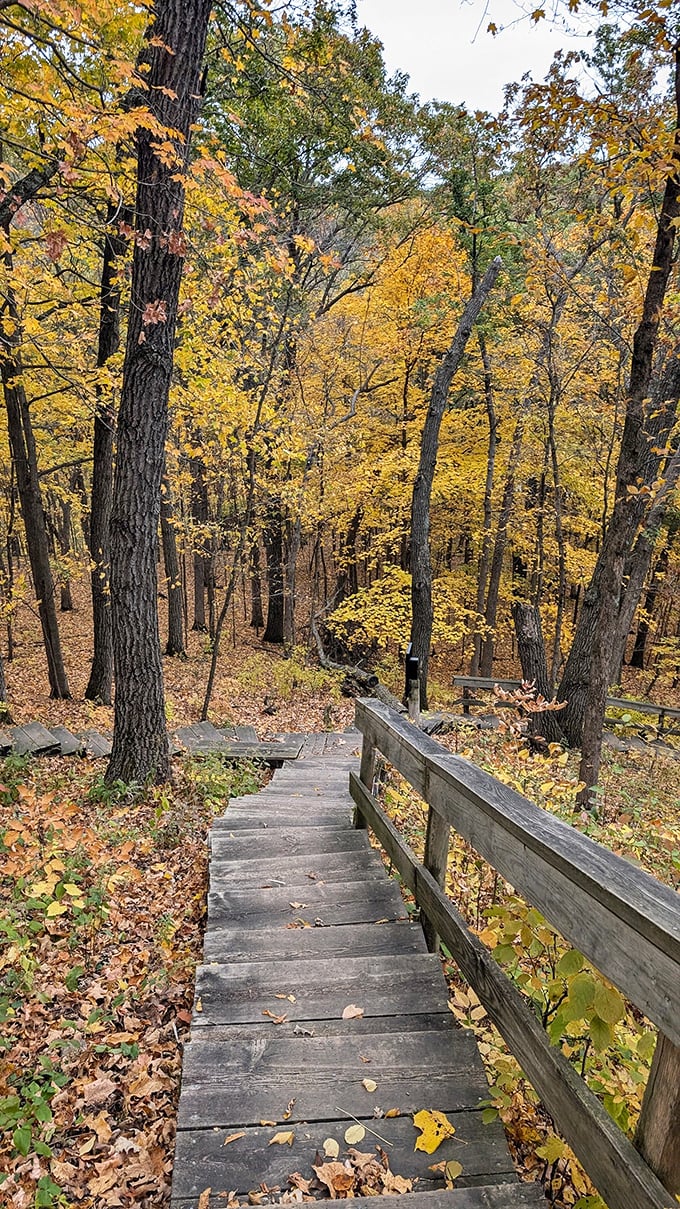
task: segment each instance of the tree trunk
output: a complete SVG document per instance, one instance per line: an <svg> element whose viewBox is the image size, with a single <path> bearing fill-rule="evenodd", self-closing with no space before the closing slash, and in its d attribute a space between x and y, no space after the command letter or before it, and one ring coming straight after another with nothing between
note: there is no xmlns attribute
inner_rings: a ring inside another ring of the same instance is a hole
<svg viewBox="0 0 680 1209"><path fill-rule="evenodd" d="M440 428L452 380L463 356L467 342L479 313L499 274L502 263L498 256L492 263L466 306L451 344L437 370L423 430L419 466L414 482L411 513L412 620L411 639L413 654L419 661L421 689L421 707L427 710L427 683L433 620L432 589L432 570L430 552L430 507L432 487L435 472Z"/></svg>
<svg viewBox="0 0 680 1209"><path fill-rule="evenodd" d="M652 616L658 592L667 571L670 552L668 546L665 546L657 559L646 591L643 608L643 615L639 619L633 648L630 660L630 666L644 670L646 645L650 628L649 620Z"/></svg>
<svg viewBox="0 0 680 1209"><path fill-rule="evenodd" d="M484 392L489 432L487 451L487 461L483 508L482 542L479 561L477 585L476 606L478 625L482 623L490 569L493 485L496 455L498 443L498 422L494 397L491 364L483 332L477 334L484 372ZM476 630L473 640L473 654L470 670L470 676L479 676L482 645L482 633Z"/></svg>
<svg viewBox="0 0 680 1209"><path fill-rule="evenodd" d="M207 586L205 543L205 532L208 522L208 495L203 461L199 458L191 458L191 491L190 495L192 519L195 531L194 538L193 570L194 588L194 612L192 630L202 632L207 632L205 605L205 594Z"/></svg>
<svg viewBox="0 0 680 1209"><path fill-rule="evenodd" d="M186 658L186 652L184 634L184 598L177 544L176 528L174 523L173 502L169 481L166 475L163 481L161 493L161 533L168 602L168 637L165 651L166 655Z"/></svg>
<svg viewBox="0 0 680 1209"><path fill-rule="evenodd" d="M62 655L55 602L55 587L50 567L48 538L38 476L37 455L28 402L23 382L20 348L21 336L20 320L13 291L10 284L7 289L7 307L14 326L11 332L0 327L1 370L8 421L8 435L16 476L17 489L25 527L27 548L45 648L51 696L58 699L70 699L70 692ZM11 271L11 256L6 256L7 268ZM9 238L8 223L4 229Z"/></svg>
<svg viewBox="0 0 680 1209"><path fill-rule="evenodd" d="M265 525L263 534L267 563L267 583L268 593L266 630L263 636L263 642L283 644L285 636L284 631L284 585L283 562L283 526L281 512L281 500L277 497L272 497L267 500Z"/></svg>
<svg viewBox="0 0 680 1209"><path fill-rule="evenodd" d="M572 745L581 734L582 757L579 777L587 787L580 796L581 805L589 801L589 790L596 784L599 773L602 734L608 685L612 667L623 574L638 529L649 509L648 497L639 493L640 483L649 484L648 469L661 460L649 431L657 426L648 400L653 360L668 282L673 264L673 254L677 224L680 219L680 177L677 170L680 157L680 43L675 46L675 87L676 121L673 167L667 179L660 211L652 267L648 279L641 320L634 337L626 413L617 469L615 501L594 574L585 598L591 614L586 629L591 641L585 653L589 664L584 668L584 645L577 632L560 690L560 698L569 700L567 737Z"/></svg>
<svg viewBox="0 0 680 1209"><path fill-rule="evenodd" d="M264 620L262 600L262 587L260 563L260 551L259 542L254 540L251 547L250 570L251 600L250 626L258 631L264 627Z"/></svg>
<svg viewBox="0 0 680 1209"><path fill-rule="evenodd" d="M70 499L61 499L60 504L61 517L58 527L58 537L61 556L66 560L71 553L72 547L71 537L72 523L72 507ZM65 567L60 576L60 610L65 613L74 609L71 587L70 574Z"/></svg>
<svg viewBox="0 0 680 1209"><path fill-rule="evenodd" d="M98 386L94 422L93 463L89 542L91 565L91 589L93 613L93 657L89 680L85 693L86 699L110 705L112 700L113 662L110 580L110 525L113 481L113 456L115 425L115 412L110 398L105 398L102 388ZM113 225L119 209L111 202L107 217L109 227L103 244L97 365L101 369L120 346L120 288L117 281L117 261L124 256L126 249L125 239L115 231ZM126 207L121 218L129 225L132 219L132 211Z"/></svg>
<svg viewBox="0 0 680 1209"><path fill-rule="evenodd" d="M518 650L524 680L535 685L536 693L548 701L552 698L540 612L538 606L517 600L512 607L512 614L517 638ZM541 735L549 742L560 742L563 738L559 722L559 715L556 711L530 714L530 730L532 735Z"/></svg>
<svg viewBox="0 0 680 1209"><path fill-rule="evenodd" d="M515 479L520 459L524 434L525 416L522 412L516 423L510 452L489 573L485 615L486 635L482 642L479 668L481 676L489 678L492 674L495 640L495 632L501 578L507 543L507 531L514 498Z"/></svg>
<svg viewBox="0 0 680 1209"><path fill-rule="evenodd" d="M200 76L211 5L209 0L158 0L153 23L147 33L149 72L146 76L148 105L167 132L161 159L154 150L159 136L143 128L137 130L138 175L131 301L119 418L118 444L111 522L111 579L114 665L116 684L113 747L106 775L109 781L142 782L167 780L170 772L158 620L156 550L177 310L185 241L182 230L185 200L183 170L186 163L191 126L196 117L201 88ZM167 156L170 139L175 153Z"/></svg>

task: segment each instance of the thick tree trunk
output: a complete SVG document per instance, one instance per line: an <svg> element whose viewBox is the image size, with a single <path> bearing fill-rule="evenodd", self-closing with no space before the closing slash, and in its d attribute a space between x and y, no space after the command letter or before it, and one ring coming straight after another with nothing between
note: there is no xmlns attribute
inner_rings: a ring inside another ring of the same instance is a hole
<svg viewBox="0 0 680 1209"><path fill-rule="evenodd" d="M667 570L670 552L668 546L665 546L657 559L646 591L643 608L643 615L639 617L636 634L630 661L630 666L644 670L646 646L650 628L649 620L652 616L657 596Z"/></svg>
<svg viewBox="0 0 680 1209"><path fill-rule="evenodd" d="M58 528L58 537L61 556L67 560L72 550L72 542L71 538L72 528L72 507L70 499L61 499L60 504L61 515ZM70 574L66 568L60 573L60 608L62 612L72 611L74 607L71 586Z"/></svg>
<svg viewBox="0 0 680 1209"><path fill-rule="evenodd" d="M169 480L165 477L163 481L161 493L161 533L168 602L168 636L165 651L166 655L186 658L186 652L184 632L184 597L174 520L173 503Z"/></svg>
<svg viewBox="0 0 680 1209"><path fill-rule="evenodd" d="M105 400L102 388L98 387L94 425L92 486L89 537L91 565L91 589L93 613L93 657L89 680L85 693L86 699L110 705L112 700L113 660L110 582L110 525L113 479L113 456L115 425L115 412L110 398ZM117 281L117 261L124 256L126 249L125 239L116 232L113 226L119 209L111 203L107 217L109 228L104 239L100 293L100 310L97 364L101 369L120 346L120 288ZM130 225L133 212L126 208L121 217Z"/></svg>
<svg viewBox="0 0 680 1209"><path fill-rule="evenodd" d="M675 46L675 85L676 123L673 168L667 179L659 216L653 261L647 284L641 320L634 337L626 414L617 468L615 501L594 574L585 599L592 617L586 619L590 646L586 649L577 632L559 692L560 698L569 702L565 716L565 733L572 744L581 739L582 757L579 777L587 787L580 796L581 805L589 802L589 790L596 784L600 765L601 740L609 680L613 663L623 574L638 529L649 509L648 497L639 493L641 483L650 485L649 470L662 456L655 452L658 428L648 400L654 352L672 265L676 231L680 215L680 43ZM650 428L656 428L657 432L651 439Z"/></svg>
<svg viewBox="0 0 680 1209"><path fill-rule="evenodd" d="M437 457L440 428L452 380L462 358L474 324L488 295L492 289L502 266L501 258L497 257L492 263L466 306L451 344L437 370L422 435L420 459L413 489L411 515L411 533L412 617L411 640L414 655L419 661L421 692L421 707L427 710L427 686L433 619L432 588L432 570L430 554L430 504Z"/></svg>
<svg viewBox="0 0 680 1209"><path fill-rule="evenodd" d="M209 0L158 0L153 23L147 35L149 71L146 77L148 103L168 134L161 157L153 150L159 136L142 128L137 131L138 173L135 222L137 234L133 262L130 311L119 418L118 443L111 523L111 578L114 664L116 684L113 748L106 774L108 781L145 782L150 776L161 782L169 778L169 754L165 720L163 682L157 607L157 538L178 299L183 263L184 168L201 89L200 77L211 5ZM171 137L176 153L168 158L167 143Z"/></svg>
<svg viewBox="0 0 680 1209"><path fill-rule="evenodd" d="M45 648L51 697L64 699L71 697L62 655L55 602L55 587L50 567L48 538L38 476L37 455L28 402L23 383L20 349L21 327L12 288L7 289L7 306L15 327L12 333L0 327L1 370L8 421L8 435L16 476L17 490L25 527L27 548ZM11 260L7 256L7 265L11 269Z"/></svg>
<svg viewBox="0 0 680 1209"><path fill-rule="evenodd" d="M512 607L512 612L518 646L518 651L524 680L534 684L537 694L549 702L552 697L552 690L550 685L540 612L538 606L517 600ZM554 710L530 715L530 730L533 735L541 735L549 742L560 742L563 738L559 722L559 713Z"/></svg>

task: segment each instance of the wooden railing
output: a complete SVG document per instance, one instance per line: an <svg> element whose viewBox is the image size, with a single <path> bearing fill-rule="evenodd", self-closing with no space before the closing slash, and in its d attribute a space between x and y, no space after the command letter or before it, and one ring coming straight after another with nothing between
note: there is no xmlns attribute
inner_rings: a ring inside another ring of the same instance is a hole
<svg viewBox="0 0 680 1209"><path fill-rule="evenodd" d="M654 716L658 718L657 732L659 736L666 733L677 734L677 730L666 731L666 720L676 721L680 720L680 708L658 704L608 696L606 700L606 708L628 712ZM521 688L523 682L518 679L499 679L458 675L453 677L453 685L462 687L463 695L461 703L465 714L470 713L470 706L481 704L472 697L470 689L485 692L492 692L497 688L510 691ZM605 720L615 723L620 722L619 718L612 716Z"/></svg>
<svg viewBox="0 0 680 1209"><path fill-rule="evenodd" d="M680 900L669 888L538 807L469 762L450 753L399 714L375 701L358 701L355 720L364 737L359 777L352 773L350 789L357 808L355 825L372 829L419 905L429 946L434 949L442 939L564 1136L610 1209L678 1209L672 1194L680 1189ZM625 1136L563 1055L560 1047L551 1045L541 1023L486 948L471 931L444 891L450 835L452 827L634 1004L659 1027L659 1036L634 1146ZM429 805L424 862L420 864L374 796L374 776L379 755L397 770Z"/></svg>

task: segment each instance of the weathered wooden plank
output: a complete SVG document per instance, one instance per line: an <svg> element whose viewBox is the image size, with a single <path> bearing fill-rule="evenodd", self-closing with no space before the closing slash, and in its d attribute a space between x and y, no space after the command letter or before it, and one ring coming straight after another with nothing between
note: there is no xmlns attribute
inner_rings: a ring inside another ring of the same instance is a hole
<svg viewBox="0 0 680 1209"><path fill-rule="evenodd" d="M93 758L107 758L111 755L112 743L110 737L101 734L94 729L90 729L83 732L80 736L84 746L86 756Z"/></svg>
<svg viewBox="0 0 680 1209"><path fill-rule="evenodd" d="M308 803L302 803L296 806L285 809L273 808L269 810L259 809L257 813L244 810L229 810L223 831L234 832L246 830L264 830L283 827L297 827L302 828L323 826L351 830L351 811L347 806L342 810L311 808Z"/></svg>
<svg viewBox="0 0 680 1209"><path fill-rule="evenodd" d="M263 740L253 743L222 739L222 745L219 749L219 755L229 760L243 759L258 760L265 762L288 760L296 760L301 750L301 742L279 742Z"/></svg>
<svg viewBox="0 0 680 1209"><path fill-rule="evenodd" d="M480 941L471 933L460 915L429 872L416 862L416 858L372 796L355 776L350 783L355 800L419 903L433 923L561 1131L611 1209L671 1209L675 1203L558 1048L551 1046L539 1021Z"/></svg>
<svg viewBox="0 0 680 1209"><path fill-rule="evenodd" d="M447 870L450 838L450 827L447 821L431 807L428 811L424 856L424 866L432 875L440 887L445 888ZM439 939L430 921L425 917L423 921L423 929L429 951L437 952L439 948Z"/></svg>
<svg viewBox="0 0 680 1209"><path fill-rule="evenodd" d="M677 990L680 972L680 903L675 893L635 865L612 853L499 782L469 762L451 754L377 702L357 702L357 716L369 737L422 795L426 791L429 803L569 940L576 946L675 1042L680 1044L680 1017L677 1010Z"/></svg>
<svg viewBox="0 0 680 1209"><path fill-rule="evenodd" d="M38 722L31 722L11 729L13 749L17 755L58 755L60 751L60 744L51 731Z"/></svg>
<svg viewBox="0 0 680 1209"><path fill-rule="evenodd" d="M406 1201L399 1195L380 1197L380 1209L546 1209L547 1202L538 1184L502 1183L493 1185L461 1187L450 1190L418 1191L409 1193ZM170 1209L198 1209L198 1198L180 1199L172 1197ZM203 1201L200 1209L224 1209L224 1199L216 1194Z"/></svg>
<svg viewBox="0 0 680 1209"><path fill-rule="evenodd" d="M352 1120L337 1113L334 1102L329 1107L329 1119L324 1123L298 1126L292 1146L268 1145L277 1130L273 1128L246 1128L243 1137L224 1147L224 1138L233 1131L221 1129L180 1130L177 1136L173 1193L176 1198L196 1196L208 1186L215 1192L233 1190L243 1194L264 1181L269 1187L284 1186L291 1172L298 1171L308 1178L313 1175L312 1166L316 1152L322 1152L325 1138L334 1137L345 1152L344 1132ZM452 1113L450 1118L456 1130L455 1137L442 1143L435 1154L438 1161L458 1160L465 1168L459 1182L480 1180L490 1184L494 1179L515 1181L502 1129L482 1125L480 1112ZM430 1170L432 1157L413 1148L417 1134L410 1117L375 1121L368 1112L362 1121L388 1141L385 1146L393 1172L411 1178L419 1178L427 1188L440 1182ZM370 1151L379 1142L368 1134L361 1147ZM427 1106L419 1103L413 1110Z"/></svg>
<svg viewBox="0 0 680 1209"><path fill-rule="evenodd" d="M13 741L12 735L7 730L0 728L0 757L4 757L10 753L12 749Z"/></svg>
<svg viewBox="0 0 680 1209"><path fill-rule="evenodd" d="M206 932L204 944L204 962L228 962L286 960L308 958L340 959L353 956L384 955L426 951L422 928L407 922L354 924L298 929L291 929L285 926L274 927L269 924L261 929L250 929L245 933L240 928L211 926Z"/></svg>
<svg viewBox="0 0 680 1209"><path fill-rule="evenodd" d="M680 1193L680 1051L666 1036L659 1034L635 1137L635 1145L646 1161L658 1175L666 1188L674 1194Z"/></svg>
<svg viewBox="0 0 680 1209"><path fill-rule="evenodd" d="M214 885L229 889L238 886L242 889L261 887L288 886L292 887L305 886L312 882L347 882L375 880L385 872L379 856L374 850L366 849L362 851L340 852L307 856L289 857L283 865L279 856L261 859L229 860L223 861L216 858L211 859L211 876L214 880ZM299 897L297 889L291 897Z"/></svg>
<svg viewBox="0 0 680 1209"><path fill-rule="evenodd" d="M244 963L232 966L204 965L198 967L196 978L196 1003L201 1002L202 1011L194 1014L193 1027L204 1028L210 1024L259 1020L265 1010L299 1021L342 1017L343 1011L350 1002L364 1008L364 1015L410 1015L435 1011L440 1008L446 988L438 958L428 954L382 958L354 958L341 962L317 960L281 961L266 963ZM295 995L295 1003L275 998L280 993Z"/></svg>
<svg viewBox="0 0 680 1209"><path fill-rule="evenodd" d="M220 860L248 858L258 854L263 858L278 856L283 864L289 857L303 856L342 851L366 851L368 844L366 838L352 831L322 827L296 828L273 828L266 834L257 829L234 832L221 831L213 836L211 843L213 855Z"/></svg>
<svg viewBox="0 0 680 1209"><path fill-rule="evenodd" d="M238 725L233 727L235 733L235 737L240 741L255 744L259 742L258 734L255 727L251 725Z"/></svg>
<svg viewBox="0 0 680 1209"><path fill-rule="evenodd" d="M274 1036L282 1041L287 1038L332 1037L336 1036L353 1037L363 1050L364 1039L368 1037L381 1036L395 1032L459 1032L450 1010L433 1012L427 1012L410 1016L387 1016L363 1017L347 1020L318 1020L305 1022L287 1021L274 1027ZM244 1040L251 1041L257 1039L271 1040L273 1026L270 1019L262 1017L259 1021L242 1022L229 1024L214 1024L207 1030L193 1030L192 1040L204 1035L209 1037L211 1042L228 1047Z"/></svg>
<svg viewBox="0 0 680 1209"><path fill-rule="evenodd" d="M80 755L84 752L84 745L82 739L73 734L63 726L51 726L51 732L59 744L61 756Z"/></svg>
<svg viewBox="0 0 680 1209"><path fill-rule="evenodd" d="M208 899L208 927L229 925L248 928L279 925L296 927L330 926L355 923L373 923L380 919L393 921L406 916L406 907L394 882L380 881L323 884L311 883L295 892L288 886L242 891L237 888L210 891Z"/></svg>
<svg viewBox="0 0 680 1209"><path fill-rule="evenodd" d="M216 1044L205 1029L197 1032L184 1053L181 1102L177 1128L257 1125L263 1118L291 1124L327 1120L333 1104L340 1104L346 1112L358 1117L372 1115L376 1106L391 1107L406 1115L431 1102L445 1112L476 1108L488 1095L488 1085L473 1035L461 1029L448 1033L411 1032L364 1037L360 1044L354 1037L257 1038L225 1048ZM369 1093L363 1083L369 1076L378 1086Z"/></svg>

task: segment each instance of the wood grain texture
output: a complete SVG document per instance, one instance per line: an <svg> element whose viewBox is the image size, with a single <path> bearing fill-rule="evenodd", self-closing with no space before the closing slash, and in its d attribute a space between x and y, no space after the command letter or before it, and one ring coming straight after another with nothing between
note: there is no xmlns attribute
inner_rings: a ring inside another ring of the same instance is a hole
<svg viewBox="0 0 680 1209"><path fill-rule="evenodd" d="M426 947L421 926L404 922L378 924L374 923L291 929L283 925L249 929L246 933L238 927L210 927L206 933L204 948L204 962L228 962L286 960L301 958L318 958L338 960L354 956L372 956L426 952Z"/></svg>
<svg viewBox="0 0 680 1209"><path fill-rule="evenodd" d="M295 893L288 887L258 888L246 891L226 890L210 892L208 900L208 916L209 928L226 925L247 929L255 927L296 926L306 930L305 924L319 927L353 923L374 923L379 919L394 920L406 917L406 908L395 883L385 880L378 882L331 883L327 884L311 883Z"/></svg>
<svg viewBox="0 0 680 1209"><path fill-rule="evenodd" d="M426 793L429 804L565 936L576 946L678 1045L680 1036L677 989L680 984L680 901L675 893L633 864L612 853L505 786L469 762L446 752L437 742L422 734L378 702L357 702L357 719L372 741L422 795Z"/></svg>
<svg viewBox="0 0 680 1209"><path fill-rule="evenodd" d="M369 826L373 829L416 898L432 922L561 1131L611 1209L670 1209L675 1203L558 1048L550 1045L544 1029L507 977L473 933L431 875L419 863L394 826L359 780L352 776L351 791Z"/></svg>
<svg viewBox="0 0 680 1209"><path fill-rule="evenodd" d="M635 1145L646 1161L659 1176L666 1188L674 1194L680 1194L680 1049L661 1033L658 1038L635 1138Z"/></svg>
<svg viewBox="0 0 680 1209"><path fill-rule="evenodd" d="M384 869L378 853L366 847L363 851L351 851L289 857L284 864L278 856L270 857L229 860L221 860L214 854L211 863L211 876L214 885L227 889L237 885L246 890L250 888L270 888L286 886L305 886L311 883L347 882L373 880L383 875ZM290 897L299 898L297 891Z"/></svg>
<svg viewBox="0 0 680 1209"><path fill-rule="evenodd" d="M194 1014L193 1027L205 1027L209 1024L260 1020L264 1011L286 1015L289 1020L341 1019L343 1010L352 1002L363 1008L365 1016L390 1014L409 1015L440 1009L446 990L439 961L434 955L423 954L403 957L349 959L342 962L305 960L283 962L199 966L196 977L196 1004L200 1001L201 1011ZM294 994L295 1003L276 999L277 994Z"/></svg>
<svg viewBox="0 0 680 1209"><path fill-rule="evenodd" d="M327 853L345 851L367 851L369 846L367 838L352 831L311 826L304 828L272 828L266 835L257 829L241 829L232 832L222 831L212 836L211 849L215 858L223 860L249 858L257 854L262 858L279 857L282 863L290 857L320 855Z"/></svg>

